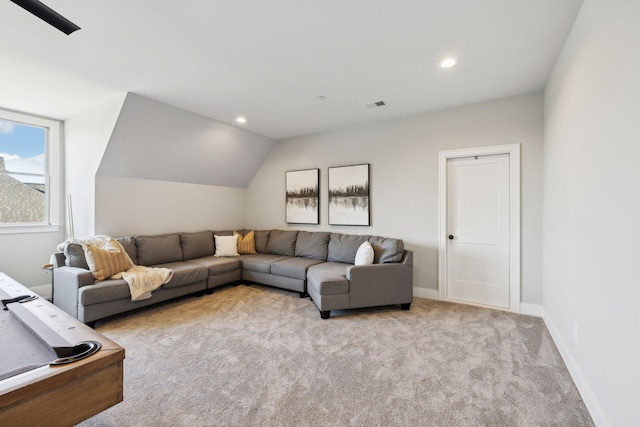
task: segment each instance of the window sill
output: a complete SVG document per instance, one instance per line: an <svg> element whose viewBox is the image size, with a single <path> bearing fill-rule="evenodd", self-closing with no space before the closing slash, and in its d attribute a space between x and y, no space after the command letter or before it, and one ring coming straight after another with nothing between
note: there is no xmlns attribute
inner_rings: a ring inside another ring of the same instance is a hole
<svg viewBox="0 0 640 427"><path fill-rule="evenodd" d="M58 232L62 229L60 225L37 225L0 225L0 234L13 234L36 233L47 233Z"/></svg>

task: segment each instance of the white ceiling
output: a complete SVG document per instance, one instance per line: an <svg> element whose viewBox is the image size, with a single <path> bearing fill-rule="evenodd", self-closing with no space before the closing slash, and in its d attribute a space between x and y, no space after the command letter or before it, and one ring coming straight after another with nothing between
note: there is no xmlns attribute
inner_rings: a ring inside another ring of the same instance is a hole
<svg viewBox="0 0 640 427"><path fill-rule="evenodd" d="M46 4L83 28L69 37L8 1L0 1L0 107L61 119L69 118L125 92L132 92L235 125L235 116L244 115L248 122L240 127L278 139L535 91L543 89L583 0L134 0L43 0ZM449 69L439 68L439 62L448 55L458 58L458 65ZM383 99L389 105L371 110L365 104Z"/></svg>

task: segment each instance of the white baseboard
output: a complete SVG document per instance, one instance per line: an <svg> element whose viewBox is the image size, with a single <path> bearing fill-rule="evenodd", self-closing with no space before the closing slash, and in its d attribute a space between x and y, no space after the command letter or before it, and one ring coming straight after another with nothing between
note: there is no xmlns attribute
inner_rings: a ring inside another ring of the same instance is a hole
<svg viewBox="0 0 640 427"><path fill-rule="evenodd" d="M538 317L542 317L543 315L543 309L542 305L527 303L521 303L520 306L520 313L522 314L534 316Z"/></svg>
<svg viewBox="0 0 640 427"><path fill-rule="evenodd" d="M428 299L437 300L439 299L438 294L438 290L418 287L414 287L413 290L413 294L415 297Z"/></svg>
<svg viewBox="0 0 640 427"><path fill-rule="evenodd" d="M572 354L569 347L563 338L555 324L551 318L542 307L542 317L557 348L589 412L596 426L603 426L608 427L612 425L609 421L584 374Z"/></svg>

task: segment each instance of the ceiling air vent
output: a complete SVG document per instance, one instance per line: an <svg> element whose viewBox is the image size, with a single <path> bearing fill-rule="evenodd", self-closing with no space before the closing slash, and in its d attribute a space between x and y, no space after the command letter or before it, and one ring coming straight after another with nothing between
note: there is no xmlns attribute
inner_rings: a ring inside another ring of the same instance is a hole
<svg viewBox="0 0 640 427"><path fill-rule="evenodd" d="M386 105L387 104L383 101L376 101L378 102L374 102L366 104L364 105L368 108L376 108L381 107Z"/></svg>

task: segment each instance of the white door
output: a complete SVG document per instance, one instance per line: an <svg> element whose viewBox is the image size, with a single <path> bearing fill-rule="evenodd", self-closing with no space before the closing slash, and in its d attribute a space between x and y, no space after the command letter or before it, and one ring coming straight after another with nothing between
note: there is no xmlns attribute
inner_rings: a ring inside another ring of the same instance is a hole
<svg viewBox="0 0 640 427"><path fill-rule="evenodd" d="M509 154L496 155L447 159L447 210L446 299L457 301L510 309L510 255L509 251L510 233L510 223Z"/></svg>

